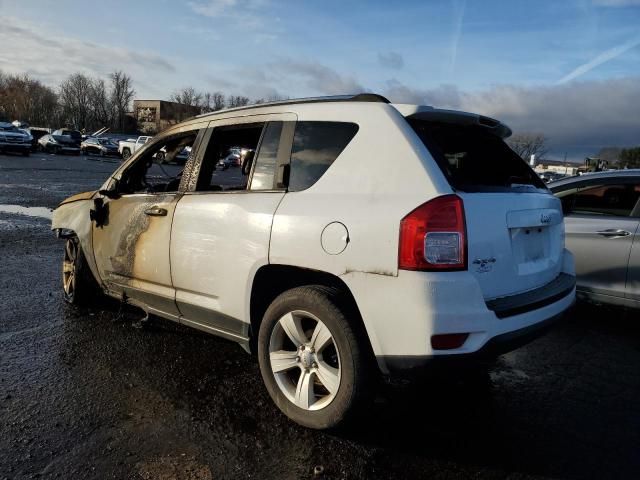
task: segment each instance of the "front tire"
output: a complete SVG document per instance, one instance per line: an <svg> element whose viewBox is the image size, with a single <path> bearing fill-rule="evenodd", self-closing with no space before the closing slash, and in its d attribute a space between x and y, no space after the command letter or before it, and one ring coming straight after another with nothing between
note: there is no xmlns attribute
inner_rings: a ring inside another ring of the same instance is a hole
<svg viewBox="0 0 640 480"><path fill-rule="evenodd" d="M122 150L122 157L124 161L128 160L131 156L131 154L130 149L126 148Z"/></svg>
<svg viewBox="0 0 640 480"><path fill-rule="evenodd" d="M98 295L99 289L98 285L86 262L86 260L77 237L71 237L66 240L65 247L62 272L63 286L63 297L66 302L75 305L88 305L94 301Z"/></svg>
<svg viewBox="0 0 640 480"><path fill-rule="evenodd" d="M317 286L295 288L285 292L276 298L266 311L260 328L258 340L258 356L262 377L270 396L283 413L296 422L309 428L324 429L337 427L349 419L368 396L371 372L364 342L356 333L339 302L337 292L332 289Z"/></svg>

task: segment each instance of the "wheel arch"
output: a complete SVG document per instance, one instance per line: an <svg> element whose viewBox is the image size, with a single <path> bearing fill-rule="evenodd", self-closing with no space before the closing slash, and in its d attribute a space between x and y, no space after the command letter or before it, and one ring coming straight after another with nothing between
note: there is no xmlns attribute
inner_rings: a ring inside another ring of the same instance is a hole
<svg viewBox="0 0 640 480"><path fill-rule="evenodd" d="M252 353L257 352L257 340L259 328L265 312L274 299L282 293L293 288L304 286L321 286L335 291L341 306L346 309L346 315L352 322L352 326L356 327L358 333L363 339L371 359L375 360L370 338L353 294L345 282L336 275L322 271L293 266L277 264L266 264L257 270L252 282L250 300L250 318L249 339Z"/></svg>
<svg viewBox="0 0 640 480"><path fill-rule="evenodd" d="M85 194L81 194L66 200L53 212L51 227L58 235L59 238L67 238L71 236L76 236L79 242L90 270L96 280L100 279L97 269L93 252L92 229L89 213L93 206L93 202L90 198L93 196L90 191ZM76 200L74 198L83 196L89 197Z"/></svg>

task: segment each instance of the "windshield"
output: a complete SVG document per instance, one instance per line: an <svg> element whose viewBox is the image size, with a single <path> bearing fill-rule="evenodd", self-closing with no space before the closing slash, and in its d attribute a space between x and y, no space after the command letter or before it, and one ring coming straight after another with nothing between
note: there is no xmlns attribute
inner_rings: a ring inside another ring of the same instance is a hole
<svg viewBox="0 0 640 480"><path fill-rule="evenodd" d="M464 191L473 191L502 190L524 185L539 188L545 188L544 184L531 168L500 138L483 127L436 122L410 121L411 125L430 152L453 188Z"/></svg>
<svg viewBox="0 0 640 480"><path fill-rule="evenodd" d="M20 133L19 129L16 127L12 125L8 125L6 126L0 126L0 130L7 132L11 132Z"/></svg>

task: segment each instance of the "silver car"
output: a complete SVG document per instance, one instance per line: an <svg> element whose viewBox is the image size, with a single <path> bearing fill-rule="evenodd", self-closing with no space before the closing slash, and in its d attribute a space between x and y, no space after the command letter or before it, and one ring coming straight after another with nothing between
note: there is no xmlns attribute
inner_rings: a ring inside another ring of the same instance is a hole
<svg viewBox="0 0 640 480"><path fill-rule="evenodd" d="M566 246L575 256L578 297L595 302L640 308L640 240L638 229L640 221L640 170L620 170L584 174L552 182L548 186L556 196L561 199L565 216Z"/></svg>

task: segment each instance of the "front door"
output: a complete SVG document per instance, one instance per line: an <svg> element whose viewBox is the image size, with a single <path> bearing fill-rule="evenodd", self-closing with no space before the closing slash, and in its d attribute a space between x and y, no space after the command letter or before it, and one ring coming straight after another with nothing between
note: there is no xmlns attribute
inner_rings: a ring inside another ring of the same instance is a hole
<svg viewBox="0 0 640 480"><path fill-rule="evenodd" d="M578 290L624 299L627 279L627 271L631 248L639 220L633 215L640 192L634 183L601 183L585 185L563 196L563 192L557 194L562 200L565 211L566 245L575 257Z"/></svg>
<svg viewBox="0 0 640 480"><path fill-rule="evenodd" d="M95 260L101 280L112 295L133 301L151 312L178 320L179 312L175 303L175 292L172 283L169 250L173 217L180 196L179 188L183 166L175 165L159 165L155 160L157 152L163 149L165 162L175 156L187 146L193 145L198 135L198 129L192 129L164 135L133 157L120 174L116 174L117 184L113 198L102 197L104 205L94 220L92 228Z"/></svg>
<svg viewBox="0 0 640 480"><path fill-rule="evenodd" d="M112 293L124 298L132 298L166 314L177 315L170 272L169 255L169 244L171 224L178 197L177 193L158 194L154 193L128 194L114 200L104 199L109 217L103 225L93 225L93 241L96 264L101 278L105 285Z"/></svg>

